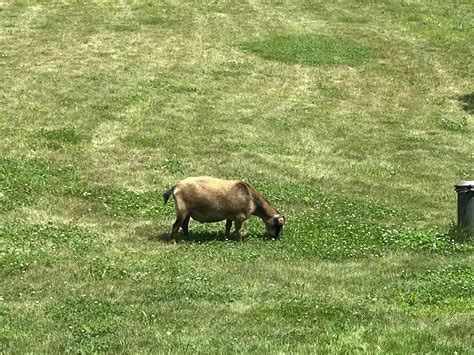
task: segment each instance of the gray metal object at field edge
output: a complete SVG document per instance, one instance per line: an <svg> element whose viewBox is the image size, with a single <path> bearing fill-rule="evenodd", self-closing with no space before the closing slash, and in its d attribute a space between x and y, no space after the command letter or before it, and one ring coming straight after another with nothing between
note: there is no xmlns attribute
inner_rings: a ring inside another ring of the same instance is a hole
<svg viewBox="0 0 474 355"><path fill-rule="evenodd" d="M458 228L462 231L466 231L471 237L474 236L474 181L461 181L455 185L455 190L458 196Z"/></svg>

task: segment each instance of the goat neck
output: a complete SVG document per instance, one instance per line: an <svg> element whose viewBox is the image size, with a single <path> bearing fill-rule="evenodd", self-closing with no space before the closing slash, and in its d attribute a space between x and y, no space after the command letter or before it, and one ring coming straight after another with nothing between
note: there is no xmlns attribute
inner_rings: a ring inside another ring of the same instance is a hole
<svg viewBox="0 0 474 355"><path fill-rule="evenodd" d="M270 203L263 197L264 196L255 190L253 188L252 191L253 200L255 207L255 211L252 213L265 221L266 221L278 214L278 211L270 205Z"/></svg>

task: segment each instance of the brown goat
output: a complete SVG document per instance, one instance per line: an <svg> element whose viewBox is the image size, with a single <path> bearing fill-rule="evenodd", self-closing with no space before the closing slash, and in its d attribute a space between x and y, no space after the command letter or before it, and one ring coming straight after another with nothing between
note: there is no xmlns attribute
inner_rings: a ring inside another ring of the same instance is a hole
<svg viewBox="0 0 474 355"><path fill-rule="evenodd" d="M281 234L284 221L284 217L278 213L262 195L245 182L234 180L224 180L211 177L189 177L179 182L169 190L163 194L164 204L168 201L170 195L174 197L176 212L176 220L173 225L170 237L172 243L176 243L176 236L181 226L186 236L188 232L188 225L191 217L202 223L208 223L226 220L226 238L229 239L232 222L234 222L237 236L240 242L242 242L241 228L244 221L252 215L260 217L265 224L268 232L271 236L278 239Z"/></svg>

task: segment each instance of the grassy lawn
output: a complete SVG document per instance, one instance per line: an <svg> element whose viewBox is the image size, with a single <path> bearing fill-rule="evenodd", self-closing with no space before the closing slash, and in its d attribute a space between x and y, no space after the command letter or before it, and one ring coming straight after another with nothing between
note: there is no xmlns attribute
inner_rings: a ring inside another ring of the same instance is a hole
<svg viewBox="0 0 474 355"><path fill-rule="evenodd" d="M324 2L314 1L270 2L38 1L0 1L0 352L266 352L405 352L473 353L474 279L472 241L452 237L456 213L455 182L474 178L473 4L448 1ZM206 175L246 180L265 195L288 219L282 240L272 241L264 235L264 226L256 217L244 223L244 245L224 240L224 223L209 225L190 222L191 235L174 246L166 242L174 216L174 204L162 205L161 194L182 177Z"/></svg>

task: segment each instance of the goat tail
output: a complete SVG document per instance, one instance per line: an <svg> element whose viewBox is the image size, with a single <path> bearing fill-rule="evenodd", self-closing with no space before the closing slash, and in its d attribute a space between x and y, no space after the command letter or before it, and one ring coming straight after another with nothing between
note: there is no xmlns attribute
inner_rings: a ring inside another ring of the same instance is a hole
<svg viewBox="0 0 474 355"><path fill-rule="evenodd" d="M165 205L172 194L173 195L175 187L174 185L173 187L172 187L167 191L163 194L163 199Z"/></svg>

